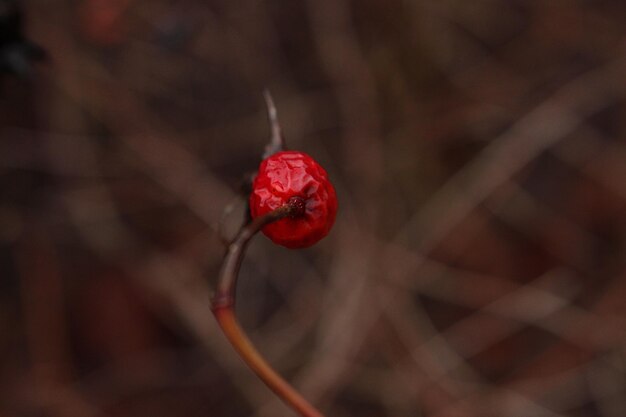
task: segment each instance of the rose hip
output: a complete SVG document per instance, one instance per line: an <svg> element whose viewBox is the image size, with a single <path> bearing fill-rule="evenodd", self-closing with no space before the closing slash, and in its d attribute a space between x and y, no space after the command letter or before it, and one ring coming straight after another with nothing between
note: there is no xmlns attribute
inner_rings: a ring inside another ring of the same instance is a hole
<svg viewBox="0 0 626 417"><path fill-rule="evenodd" d="M306 153L295 151L282 151L274 154L263 160L253 184L253 188L250 198L250 209L252 218L258 217L288 204L295 208L290 216L269 224L263 228L263 233L277 244L290 248L304 248L312 245L327 235L334 223L338 205L335 191L325 170Z"/></svg>

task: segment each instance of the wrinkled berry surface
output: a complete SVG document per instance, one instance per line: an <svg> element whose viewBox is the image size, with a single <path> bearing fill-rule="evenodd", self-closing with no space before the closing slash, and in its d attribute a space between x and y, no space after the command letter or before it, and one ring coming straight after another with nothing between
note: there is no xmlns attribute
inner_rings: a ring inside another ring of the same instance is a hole
<svg viewBox="0 0 626 417"><path fill-rule="evenodd" d="M275 154L262 161L257 175L253 183L253 190L250 196L250 210L253 219L287 204L291 197L301 197L306 205L303 215L294 218L288 217L270 224L263 229L264 234L277 244L290 248L304 248L312 245L327 235L334 223L337 209L337 200L334 188L328 179L326 171L314 160L307 154L296 151L283 151Z"/></svg>

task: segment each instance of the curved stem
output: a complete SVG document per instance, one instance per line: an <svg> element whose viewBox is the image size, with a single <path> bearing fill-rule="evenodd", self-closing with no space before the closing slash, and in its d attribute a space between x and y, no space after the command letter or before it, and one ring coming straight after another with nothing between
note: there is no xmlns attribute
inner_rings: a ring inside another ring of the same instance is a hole
<svg viewBox="0 0 626 417"><path fill-rule="evenodd" d="M212 310L222 330L234 348L251 369L258 375L269 388L273 391L287 404L304 417L324 417L321 413L316 409L297 391L274 370L255 348L238 323L234 312L236 281L246 248L252 237L268 224L293 214L297 207L288 204L273 211L257 218L247 225L243 226L229 247L221 269L217 290L212 302Z"/></svg>
<svg viewBox="0 0 626 417"><path fill-rule="evenodd" d="M303 417L323 417L323 415L317 410L297 391L276 372L267 362L255 348L239 325L233 311L233 307L215 308L214 313L221 328L235 349L253 371L263 380L266 385L280 397L283 401L289 405Z"/></svg>

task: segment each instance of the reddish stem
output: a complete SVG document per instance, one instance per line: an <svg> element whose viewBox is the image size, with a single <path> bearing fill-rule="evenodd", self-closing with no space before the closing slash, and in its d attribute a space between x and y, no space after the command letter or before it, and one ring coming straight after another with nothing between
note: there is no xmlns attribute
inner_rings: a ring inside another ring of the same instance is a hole
<svg viewBox="0 0 626 417"><path fill-rule="evenodd" d="M242 227L238 234L229 246L228 251L223 262L216 293L212 301L212 310L222 330L238 354L263 381L276 394L303 417L324 417L321 413L275 371L255 348L238 323L234 312L236 280L246 248L252 237L268 224L288 216L297 215L301 211L299 205L295 203L286 205L255 219L250 223Z"/></svg>
<svg viewBox="0 0 626 417"><path fill-rule="evenodd" d="M289 405L303 417L323 417L323 415L316 409L297 391L274 370L255 348L238 323L231 306L214 309L214 314L221 328L226 336L240 356L255 373L262 379L264 383L282 399L285 403Z"/></svg>

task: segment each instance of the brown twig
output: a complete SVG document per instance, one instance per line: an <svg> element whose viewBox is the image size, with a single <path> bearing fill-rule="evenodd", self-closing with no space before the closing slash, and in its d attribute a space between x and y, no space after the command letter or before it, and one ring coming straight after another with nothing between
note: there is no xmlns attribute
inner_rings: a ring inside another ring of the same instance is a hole
<svg viewBox="0 0 626 417"><path fill-rule="evenodd" d="M266 103L268 114L268 119L270 123L271 134L270 135L270 141L266 147L263 156L264 159L276 153L286 149L286 145L278 119L277 111L270 92L266 89L264 92L264 98Z"/></svg>
<svg viewBox="0 0 626 417"><path fill-rule="evenodd" d="M248 365L263 381L272 390L287 404L304 417L324 417L321 413L317 410L297 391L276 372L255 348L239 324L234 313L236 281L245 252L246 247L251 240L264 226L293 214L298 208L294 205L288 204L257 218L243 226L229 247L221 269L216 293L212 300L212 310L222 330L236 351Z"/></svg>

